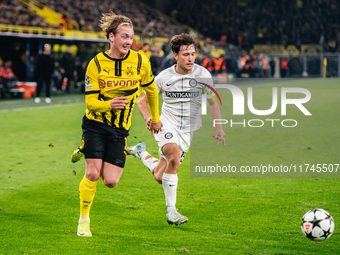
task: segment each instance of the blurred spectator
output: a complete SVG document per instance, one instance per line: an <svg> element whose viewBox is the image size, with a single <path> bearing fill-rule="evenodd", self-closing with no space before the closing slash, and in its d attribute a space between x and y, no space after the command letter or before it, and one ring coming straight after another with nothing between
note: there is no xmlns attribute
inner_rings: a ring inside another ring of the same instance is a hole
<svg viewBox="0 0 340 255"><path fill-rule="evenodd" d="M236 73L237 77L249 77L249 74L250 70L249 64L251 61L250 56L249 56L245 53L243 53L242 56L239 57L237 61L237 68Z"/></svg>
<svg viewBox="0 0 340 255"><path fill-rule="evenodd" d="M212 59L213 58L207 57L203 60L202 66L206 68L211 74L214 72L214 67L215 69L214 63Z"/></svg>
<svg viewBox="0 0 340 255"><path fill-rule="evenodd" d="M165 57L161 62L160 66L159 71L161 71L169 67L170 67L176 63L175 57L174 59L172 52L171 54L171 52L166 56Z"/></svg>
<svg viewBox="0 0 340 255"><path fill-rule="evenodd" d="M158 56L158 52L154 49L151 50L150 62L153 75L157 75L159 73L160 59Z"/></svg>
<svg viewBox="0 0 340 255"><path fill-rule="evenodd" d="M146 56L149 60L151 55L150 49L150 45L148 43L144 43L142 47L138 52L139 53L142 55Z"/></svg>
<svg viewBox="0 0 340 255"><path fill-rule="evenodd" d="M60 19L60 23L59 21L60 25L60 29L63 30L67 30L67 18L64 14Z"/></svg>
<svg viewBox="0 0 340 255"><path fill-rule="evenodd" d="M275 74L276 69L275 66L276 66L275 59L274 60L273 56L269 62L271 73L271 77L273 78Z"/></svg>
<svg viewBox="0 0 340 255"><path fill-rule="evenodd" d="M256 67L255 76L256 77L264 78L265 76L265 72L264 68L266 68L264 63L265 59L261 53L255 60L255 69Z"/></svg>
<svg viewBox="0 0 340 255"><path fill-rule="evenodd" d="M268 70L268 62L266 56L265 56L261 53L259 57L263 64L263 77L268 77L268 72L267 74Z"/></svg>
<svg viewBox="0 0 340 255"><path fill-rule="evenodd" d="M62 81L62 76L60 70L60 65L59 61L55 59L54 64L54 71L52 75L52 90L54 91L61 92L61 86L60 88Z"/></svg>
<svg viewBox="0 0 340 255"><path fill-rule="evenodd" d="M51 53L51 45L49 44L45 44L44 46L43 53L39 55L38 56L36 63L35 74L37 82L37 86L36 95L34 102L36 103L40 103L40 96L43 85L45 85L45 96L46 94L45 101L47 103L51 103L50 92L51 86L51 81L54 70L54 57Z"/></svg>
<svg viewBox="0 0 340 255"><path fill-rule="evenodd" d="M79 62L76 67L77 75L77 85L79 88L81 93L85 93L85 82L84 82L88 61L82 61L84 62Z"/></svg>
<svg viewBox="0 0 340 255"><path fill-rule="evenodd" d="M35 71L36 61L35 57L31 55L29 58L29 72L28 79L26 80L31 81L35 81L36 77L35 76Z"/></svg>
<svg viewBox="0 0 340 255"><path fill-rule="evenodd" d="M165 56L166 56L170 53L170 49L169 40L168 42L164 42L162 46L162 51L163 51Z"/></svg>
<svg viewBox="0 0 340 255"><path fill-rule="evenodd" d="M288 59L286 58L282 58L280 61L280 74L282 78L285 78L287 76L288 66Z"/></svg>
<svg viewBox="0 0 340 255"><path fill-rule="evenodd" d="M66 89L66 93L70 93L70 89L72 85L74 78L75 64L75 60L72 54L72 47L70 46L67 47L67 52L65 52L62 58L60 63L61 69L62 79L62 83L60 87L62 89Z"/></svg>
<svg viewBox="0 0 340 255"><path fill-rule="evenodd" d="M226 61L223 55L221 55L218 59L214 58L213 60L214 64L214 73L216 74L225 73L226 71Z"/></svg>
<svg viewBox="0 0 340 255"><path fill-rule="evenodd" d="M2 68L0 65L0 80L2 84L1 91L1 96L4 97L6 93L8 93L11 88L15 88L16 87L16 83L18 80L13 71L12 66L12 62L11 60L7 60L4 64L4 65Z"/></svg>
<svg viewBox="0 0 340 255"><path fill-rule="evenodd" d="M16 77L12 69L12 60L7 60L4 64L3 70L0 73L2 73L2 75L3 79L9 81L15 79Z"/></svg>

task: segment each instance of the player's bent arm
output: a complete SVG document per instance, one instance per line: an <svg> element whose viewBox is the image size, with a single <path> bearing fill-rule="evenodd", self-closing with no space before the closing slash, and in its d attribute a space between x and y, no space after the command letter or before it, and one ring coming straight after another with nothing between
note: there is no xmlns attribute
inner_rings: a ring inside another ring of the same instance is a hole
<svg viewBox="0 0 340 255"><path fill-rule="evenodd" d="M85 101L87 109L91 111L100 112L106 112L111 110L111 101L102 101L98 100L99 92L98 90L98 93L94 93L86 94L85 97Z"/></svg>
<svg viewBox="0 0 340 255"><path fill-rule="evenodd" d="M95 62L95 58L93 58L89 63L87 69L86 68L85 85L85 103L88 110L96 112L106 112L111 110L111 105L110 101L103 101L99 100L100 89L98 79L99 81L99 72L97 64Z"/></svg>
<svg viewBox="0 0 340 255"><path fill-rule="evenodd" d="M106 112L111 110L112 109L124 109L127 103L128 97L118 97L111 99L113 100L106 101L102 101L98 100L98 97L99 93L95 93L93 94L86 95L86 96L85 100L87 109L91 111L100 112Z"/></svg>
<svg viewBox="0 0 340 255"><path fill-rule="evenodd" d="M141 85L146 93L146 95L147 101L150 107L151 117L151 122L154 123L158 123L159 121L159 103L158 90L154 81L151 82L153 83L146 85Z"/></svg>

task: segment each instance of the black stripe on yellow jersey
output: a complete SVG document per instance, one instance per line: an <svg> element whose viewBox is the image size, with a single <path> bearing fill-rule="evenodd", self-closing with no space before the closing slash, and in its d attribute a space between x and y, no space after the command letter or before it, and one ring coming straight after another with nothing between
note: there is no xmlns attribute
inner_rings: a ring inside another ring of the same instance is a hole
<svg viewBox="0 0 340 255"><path fill-rule="evenodd" d="M156 85L155 85L150 63L147 58L132 50L122 59L113 59L105 52L100 53L91 60L86 70L85 85L86 116L88 119L106 123L111 126L126 130L130 130L132 113L136 101L140 94L141 86L147 92L148 100L151 99L150 109L152 116L152 120L154 123L159 121L158 106L158 93ZM110 103L113 98L123 96L128 97L127 103L124 109L113 110Z"/></svg>
<svg viewBox="0 0 340 255"><path fill-rule="evenodd" d="M142 57L138 52L138 60L137 71L137 75L141 74L140 73L140 70L142 62Z"/></svg>
<svg viewBox="0 0 340 255"><path fill-rule="evenodd" d="M121 70L122 66L121 63L123 62L119 61L115 61L115 76L122 76L122 74Z"/></svg>
<svg viewBox="0 0 340 255"><path fill-rule="evenodd" d="M101 71L101 69L97 56L94 58L94 60L98 70L98 73L102 72Z"/></svg>

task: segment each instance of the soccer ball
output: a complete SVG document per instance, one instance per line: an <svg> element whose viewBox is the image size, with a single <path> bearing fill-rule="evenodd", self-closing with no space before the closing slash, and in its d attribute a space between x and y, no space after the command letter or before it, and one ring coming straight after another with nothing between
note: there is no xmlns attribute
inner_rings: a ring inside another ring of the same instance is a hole
<svg viewBox="0 0 340 255"><path fill-rule="evenodd" d="M334 230L334 225L335 227L334 221L331 215L326 211L322 209L317 208L309 211L302 217L302 220L301 229L304 235L310 239L314 241L320 241L325 240L331 236Z"/></svg>

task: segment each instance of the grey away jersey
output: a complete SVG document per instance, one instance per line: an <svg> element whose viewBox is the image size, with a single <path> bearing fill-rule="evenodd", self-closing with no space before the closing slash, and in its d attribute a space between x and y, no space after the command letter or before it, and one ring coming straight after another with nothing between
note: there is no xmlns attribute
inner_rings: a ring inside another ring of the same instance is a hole
<svg viewBox="0 0 340 255"><path fill-rule="evenodd" d="M160 72L155 79L158 90L162 93L163 101L161 118L164 118L180 131L186 132L195 131L201 127L201 115L202 93L205 93L203 89L209 90L205 84L213 86L213 80L211 74L204 68L196 64L195 64L191 73L184 75L178 74L175 70L175 65ZM208 94L207 98L209 98Z"/></svg>

